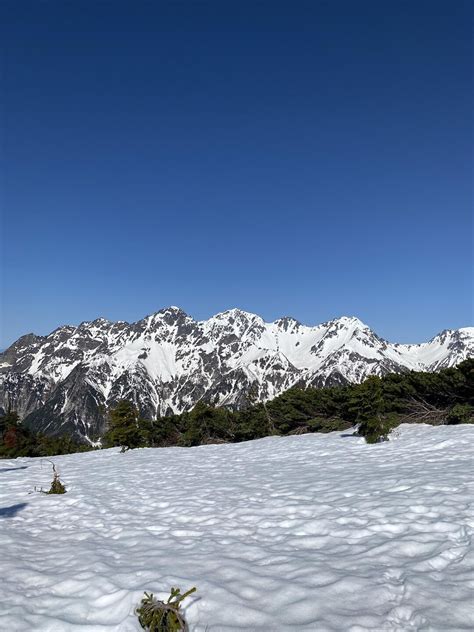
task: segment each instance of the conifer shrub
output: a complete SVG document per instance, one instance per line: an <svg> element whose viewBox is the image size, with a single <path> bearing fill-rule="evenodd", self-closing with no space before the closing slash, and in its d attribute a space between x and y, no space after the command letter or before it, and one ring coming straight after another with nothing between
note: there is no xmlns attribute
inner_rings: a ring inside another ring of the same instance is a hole
<svg viewBox="0 0 474 632"><path fill-rule="evenodd" d="M62 494L66 493L66 489L63 483L62 483L57 475L55 475L51 484L50 490L46 493L51 494Z"/></svg>
<svg viewBox="0 0 474 632"><path fill-rule="evenodd" d="M335 431L343 431L348 429L352 427L352 423L339 418L334 418L316 417L308 421L308 431L313 432L327 433Z"/></svg>
<svg viewBox="0 0 474 632"><path fill-rule="evenodd" d="M66 489L64 485L61 481L57 470L54 464L51 461L53 472L53 480L50 488L48 492L44 492L42 489L38 490L46 494L62 494L66 493Z"/></svg>
<svg viewBox="0 0 474 632"><path fill-rule="evenodd" d="M467 404L456 404L449 410L446 419L446 424L450 425L461 424L465 424L474 423L474 407Z"/></svg>
<svg viewBox="0 0 474 632"><path fill-rule="evenodd" d="M358 434L364 437L368 444L372 444L381 442L387 440L388 430L385 425L384 421L376 417L372 417L361 422L358 429Z"/></svg>
<svg viewBox="0 0 474 632"><path fill-rule="evenodd" d="M88 451L94 449L91 445L76 443L71 437L65 436L46 436L40 433L36 433L21 422L18 414L14 411L10 411L0 417L0 458L35 457L42 457Z"/></svg>
<svg viewBox="0 0 474 632"><path fill-rule="evenodd" d="M138 617L141 627L148 632L188 632L188 627L180 608L181 602L188 596L196 591L196 587L192 588L182 595L180 589L172 587L170 596L166 602L158 599L154 597L153 593L149 594L145 592L140 604L136 609L136 613Z"/></svg>
<svg viewBox="0 0 474 632"><path fill-rule="evenodd" d="M231 412L223 408L217 408L200 401L194 407L191 411L183 414L184 428L184 432L179 441L179 445L186 447L218 442L219 443L232 441L235 439L233 425L233 416Z"/></svg>
<svg viewBox="0 0 474 632"><path fill-rule="evenodd" d="M360 436L363 436L368 444L378 443L389 440L389 433L401 423L401 417L398 415L393 413L379 416L370 417L360 422L357 432Z"/></svg>

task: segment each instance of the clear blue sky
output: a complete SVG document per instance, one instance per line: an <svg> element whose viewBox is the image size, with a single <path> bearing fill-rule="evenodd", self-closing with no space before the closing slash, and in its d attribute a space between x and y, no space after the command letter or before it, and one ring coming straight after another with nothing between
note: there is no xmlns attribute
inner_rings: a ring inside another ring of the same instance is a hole
<svg viewBox="0 0 474 632"><path fill-rule="evenodd" d="M36 2L3 0L0 7L2 132L2 348L27 331L45 334L59 325L97 318L133 320L174 303L198 319L235 306L258 313L268 321L287 314L311 325L342 315L357 315L384 337L399 342L423 341L443 329L472 325L472 2L462 1L204 2Z"/></svg>

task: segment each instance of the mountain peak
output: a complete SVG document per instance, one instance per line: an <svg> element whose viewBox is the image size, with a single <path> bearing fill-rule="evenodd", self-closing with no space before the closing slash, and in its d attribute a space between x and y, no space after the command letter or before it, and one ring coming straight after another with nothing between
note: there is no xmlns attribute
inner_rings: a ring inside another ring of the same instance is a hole
<svg viewBox="0 0 474 632"><path fill-rule="evenodd" d="M187 316L186 312L179 307L177 306L171 305L171 306L164 308L155 313L160 314L171 314Z"/></svg>
<svg viewBox="0 0 474 632"><path fill-rule="evenodd" d="M267 400L296 385L315 386L360 382L368 376L411 370L433 371L457 364L466 358L474 356L474 328L446 331L427 343L415 345L395 345L381 339L359 319L353 316L343 316L317 326L304 326L288 315L268 324L259 316L234 307L203 321L195 321L177 306L169 306L135 323L114 323L100 319L78 326L64 326L45 337L26 336L0 355L0 406L14 405L23 419L33 414L35 429L62 432L66 429L77 436L103 432L105 420L104 411L122 398L134 401L146 419L191 409L199 400L216 402L221 405L238 408L246 401L246 393L250 387L255 388L259 400Z"/></svg>
<svg viewBox="0 0 474 632"><path fill-rule="evenodd" d="M365 330L371 330L370 327L358 318L354 316L342 316L334 319L323 324L329 327L338 329Z"/></svg>
<svg viewBox="0 0 474 632"><path fill-rule="evenodd" d="M176 306L169 306L151 314L143 319L149 323L159 322L157 321L163 320L167 323L170 324L177 320L181 320L186 318L190 318L186 312L180 308Z"/></svg>
<svg viewBox="0 0 474 632"><path fill-rule="evenodd" d="M294 329L298 328L302 326L301 322L290 316L283 316L272 323L287 332L290 329Z"/></svg>
<svg viewBox="0 0 474 632"><path fill-rule="evenodd" d="M232 308L218 313L209 320L213 320L215 319L219 320L234 319L238 319L251 320L260 319L260 317L255 314L246 311L239 308Z"/></svg>

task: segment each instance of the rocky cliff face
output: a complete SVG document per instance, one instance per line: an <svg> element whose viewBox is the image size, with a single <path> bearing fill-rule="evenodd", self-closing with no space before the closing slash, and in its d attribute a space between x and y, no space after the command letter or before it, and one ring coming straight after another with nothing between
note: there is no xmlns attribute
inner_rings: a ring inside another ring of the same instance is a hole
<svg viewBox="0 0 474 632"><path fill-rule="evenodd" d="M147 418L184 411L202 399L224 406L237 408L246 403L249 388L258 400L270 399L296 384L320 386L362 381L367 375L410 370L433 371L455 365L474 354L474 328L444 331L426 343L415 345L391 344L380 338L357 318L344 317L313 327L308 327L288 317L267 324L259 316L235 309L218 314L206 321L196 321L176 307L169 307L132 324L101 319L75 326L63 326L44 337L31 334L22 337L0 355L0 407L16 409L27 424L49 434L67 433L85 441L103 433L107 408L123 398L132 399Z"/></svg>

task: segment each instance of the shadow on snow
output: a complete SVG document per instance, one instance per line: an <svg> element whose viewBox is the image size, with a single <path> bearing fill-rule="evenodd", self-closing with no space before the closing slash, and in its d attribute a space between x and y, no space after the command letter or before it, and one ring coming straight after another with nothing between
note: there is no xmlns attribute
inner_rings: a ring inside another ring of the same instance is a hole
<svg viewBox="0 0 474 632"><path fill-rule="evenodd" d="M0 518L10 518L14 517L22 510L27 506L27 503L21 503L7 507L0 508Z"/></svg>
<svg viewBox="0 0 474 632"><path fill-rule="evenodd" d="M13 471L26 469L29 467L27 466L19 466L21 467L5 468L0 468L0 473Z"/></svg>

